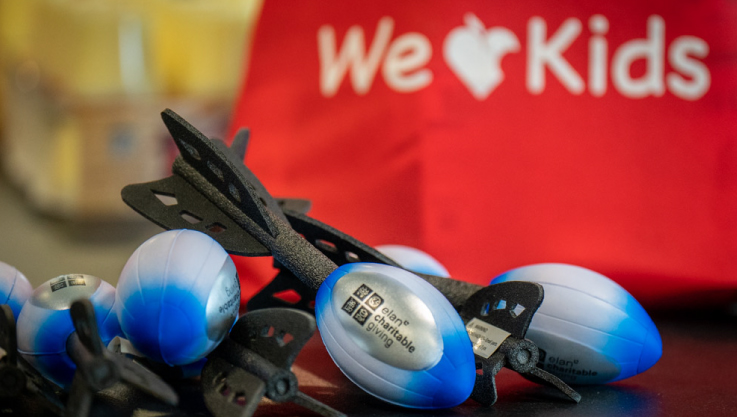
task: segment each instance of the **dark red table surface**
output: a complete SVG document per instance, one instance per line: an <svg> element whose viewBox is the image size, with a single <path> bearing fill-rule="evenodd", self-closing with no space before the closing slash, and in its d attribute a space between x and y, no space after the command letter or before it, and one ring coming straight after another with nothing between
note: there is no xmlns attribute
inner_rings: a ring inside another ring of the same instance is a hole
<svg viewBox="0 0 737 417"><path fill-rule="evenodd" d="M497 377L499 400L493 407L481 407L471 399L453 409L428 411L404 409L386 404L363 392L343 376L330 359L317 335L309 342L297 360L294 370L298 377L302 391L351 416L408 416L431 415L456 416L737 416L737 317L721 312L692 312L654 314L654 320L660 329L664 346L663 357L652 369L635 377L608 385L576 387L584 399L578 404L570 403L553 389L531 383L512 371L505 369ZM181 396L181 405L176 409L156 402L130 388L119 385L100 394L93 407L92 415L108 417L125 416L207 416L196 381L184 381L175 385ZM316 414L292 404L277 404L264 399L256 412L255 416L312 416ZM6 403L0 406L0 415L47 415L34 401L24 401L11 411Z"/></svg>

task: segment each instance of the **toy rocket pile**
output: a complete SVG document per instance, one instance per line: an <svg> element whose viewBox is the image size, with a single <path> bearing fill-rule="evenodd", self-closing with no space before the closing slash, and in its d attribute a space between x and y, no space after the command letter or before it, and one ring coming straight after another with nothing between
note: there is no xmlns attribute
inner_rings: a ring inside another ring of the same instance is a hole
<svg viewBox="0 0 737 417"><path fill-rule="evenodd" d="M651 368L663 353L658 329L637 301L613 281L585 268L560 264L540 264L517 268L494 279L487 287L451 279L439 263L419 250L399 247L373 248L307 215L309 201L273 198L243 162L249 133L241 130L230 147L206 137L170 109L161 114L181 153L172 166L172 176L155 182L125 186L122 199L136 211L167 230L143 243L128 261L115 288L96 277L82 274L61 275L34 289L16 269L0 263L0 301L4 301L0 332L0 397L11 399L11 410L25 398L39 398L55 415L89 415L96 393L119 382L130 384L177 408L177 379L199 376L204 404L213 416L250 416L264 396L276 402L290 401L327 417L344 414L302 393L291 365L317 328L334 363L353 382L369 394L395 405L422 409L451 408L471 398L487 407L497 402L495 376L504 366L564 394L559 399L578 402L582 398L569 384L600 384L627 378ZM238 318L239 280L229 253L245 256L273 256L280 273L248 303L248 313ZM273 295L289 290L301 295L298 303L289 303Z"/></svg>

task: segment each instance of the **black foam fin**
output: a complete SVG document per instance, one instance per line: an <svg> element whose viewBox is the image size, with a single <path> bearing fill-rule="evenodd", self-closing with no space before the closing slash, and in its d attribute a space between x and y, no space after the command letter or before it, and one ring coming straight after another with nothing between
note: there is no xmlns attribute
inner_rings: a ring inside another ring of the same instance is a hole
<svg viewBox="0 0 737 417"><path fill-rule="evenodd" d="M109 388L120 381L124 381L153 396L171 405L178 405L178 396L172 388L157 376L139 364L121 355L117 355L108 350L103 344L99 334L93 304L87 299L76 300L71 306L70 311L75 330L67 342L67 350L77 366L67 405L67 410L70 415L79 416L88 415L94 393L104 389Z"/></svg>
<svg viewBox="0 0 737 417"><path fill-rule="evenodd" d="M163 120L181 153L180 158L195 170L223 196L266 232L272 236L276 236L276 229L266 210L267 205L277 206L275 202L271 202L255 189L253 182L254 176L249 180L242 174L248 170L241 161L236 163L233 156L229 156L223 150L224 145L219 146L170 109L166 109L161 115ZM218 201L217 196L206 196L211 201ZM177 163L172 168L177 173Z"/></svg>
<svg viewBox="0 0 737 417"><path fill-rule="evenodd" d="M543 288L540 284L520 281L511 281L492 285L482 288L475 293L465 302L461 312L461 317L467 322L474 318L476 318L508 332L513 336L520 339L524 338L534 314L542 303L544 295Z"/></svg>
<svg viewBox="0 0 737 417"><path fill-rule="evenodd" d="M504 353L500 352L495 352L489 359L481 362L481 373L477 377L471 396L474 400L485 406L491 406L497 401L498 395L495 381L495 377L504 366Z"/></svg>
<svg viewBox="0 0 737 417"><path fill-rule="evenodd" d="M289 270L282 267L274 278L260 291L249 299L246 306L249 312L261 309L274 307L291 308L302 310L314 314L314 300L316 295L316 291L303 283ZM278 296L281 294L286 294L299 299L292 301L288 301Z"/></svg>
<svg viewBox="0 0 737 417"><path fill-rule="evenodd" d="M237 367L220 358L210 358L203 369L201 377L201 384L203 388L203 398L208 409L214 417L249 417L254 414L266 390L266 384L262 380L246 370Z"/></svg>
<svg viewBox="0 0 737 417"><path fill-rule="evenodd" d="M380 263L398 267L397 263L374 248L328 225L302 213L285 209L284 213L295 231L302 235L332 261L339 265L354 262L367 262Z"/></svg>
<svg viewBox="0 0 737 417"><path fill-rule="evenodd" d="M272 197L258 178L244 163L244 156L239 155L242 149L235 149L232 147L243 147L242 152L245 152L249 135L247 130L240 130L240 136L236 136L235 140L229 148L223 141L213 139L211 143L223 153L232 163L232 168L236 170L250 190L255 192L258 201L267 208L275 215L286 222L286 218L282 213L278 201Z"/></svg>
<svg viewBox="0 0 737 417"><path fill-rule="evenodd" d="M290 198L276 198L277 203L282 211L289 211L298 213L303 214L307 214L311 210L312 206L312 202L306 199Z"/></svg>
<svg viewBox="0 0 737 417"><path fill-rule="evenodd" d="M248 417L253 413L260 397L265 396L276 402L291 401L326 417L343 417L343 414L299 391L296 375L291 370L291 366L298 354L316 330L315 319L309 314L296 310L275 308L250 312L239 319L230 334L208 357L208 361L203 369L201 380L207 406L215 417Z"/></svg>
<svg viewBox="0 0 737 417"><path fill-rule="evenodd" d="M228 253L244 256L265 256L270 255L270 251L260 243L236 222L226 215L189 183L178 176L172 176L158 181L140 184L134 184L124 187L121 193L124 202L136 211L156 224L166 229L187 229L196 230L207 234L221 244Z"/></svg>
<svg viewBox="0 0 737 417"><path fill-rule="evenodd" d="M577 403L581 402L582 397L578 392L573 389L558 377L538 367L534 367L531 371L523 376L532 381L543 385L547 385L556 388L567 396L568 398Z"/></svg>
<svg viewBox="0 0 737 417"><path fill-rule="evenodd" d="M544 295L543 287L538 283L510 281L482 288L468 298L460 310L460 314L466 324L475 318L507 332L509 336L500 343L497 351L487 358L476 354L477 367L481 367L482 372L476 381L472 395L473 399L484 405L493 405L497 398L496 388L494 379L500 368L505 366L535 381L555 388L562 392L575 402L580 401L581 396L561 380L553 375L536 367L539 356L539 348L531 341L524 338L534 315L543 301Z"/></svg>
<svg viewBox="0 0 737 417"><path fill-rule="evenodd" d="M241 161L245 161L246 152L249 144L250 138L250 130L246 128L240 128L236 134L231 144L230 148L235 156Z"/></svg>
<svg viewBox="0 0 737 417"><path fill-rule="evenodd" d="M270 308L249 312L235 324L229 336L232 340L262 356L278 367L289 370L301 350L314 333L316 329L315 319L312 315L298 310L287 308Z"/></svg>

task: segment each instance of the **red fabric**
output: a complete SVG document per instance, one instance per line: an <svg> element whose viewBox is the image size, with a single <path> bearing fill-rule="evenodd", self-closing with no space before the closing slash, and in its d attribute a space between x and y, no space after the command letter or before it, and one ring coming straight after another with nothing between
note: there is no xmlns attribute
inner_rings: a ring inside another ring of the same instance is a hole
<svg viewBox="0 0 737 417"><path fill-rule="evenodd" d="M683 302L683 294L712 293L693 302L724 302L737 288L737 3L720 0L697 2L642 1L544 1L360 2L336 0L291 2L266 1L255 37L247 77L234 116L233 127L250 126L253 136L246 162L274 195L310 198L314 202L312 215L370 244L398 243L418 247L436 256L455 277L481 284L510 268L538 262L567 262L590 268L612 277L648 306ZM351 67L331 85L323 80L331 66L330 45L339 57L347 37L367 52L375 51L377 66ZM488 51L506 46L508 53L499 60L503 78L494 79ZM460 73L473 64L484 69L474 91ZM561 80L574 70L579 82ZM636 84L649 78L644 93ZM476 49L465 55L458 45ZM237 262L249 274L247 260Z"/></svg>

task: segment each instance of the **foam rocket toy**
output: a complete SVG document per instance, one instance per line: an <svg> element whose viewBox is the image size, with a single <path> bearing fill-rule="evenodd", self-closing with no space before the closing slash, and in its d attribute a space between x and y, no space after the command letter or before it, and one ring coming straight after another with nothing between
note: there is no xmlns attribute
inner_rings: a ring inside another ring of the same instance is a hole
<svg viewBox="0 0 737 417"><path fill-rule="evenodd" d="M162 116L181 153L172 166L173 176L155 182L126 186L122 192L123 200L137 211L164 228L189 228L209 234L230 253L249 256L272 255L281 267L308 289L316 292L315 307L318 328L329 353L346 376L367 392L390 403L415 408L447 408L461 403L483 384L483 378L476 378L476 362L480 360L472 345L466 323L457 312L473 294L490 295L481 287L463 282L409 272L375 249L346 251L333 239L314 239L287 216L286 212L242 162L248 138L247 134L239 133L230 149L221 141L211 141L173 112L167 109ZM304 223L319 233L331 234L337 231L303 215ZM546 381L560 388L566 384L551 375ZM362 248L362 243L349 237L351 245ZM466 315L474 318L484 313L480 311ZM539 284L527 283L526 288L538 288ZM577 394L568 396L577 401ZM527 307L534 313L535 305ZM401 322L389 323L400 317ZM369 262L374 258L381 262Z"/></svg>

